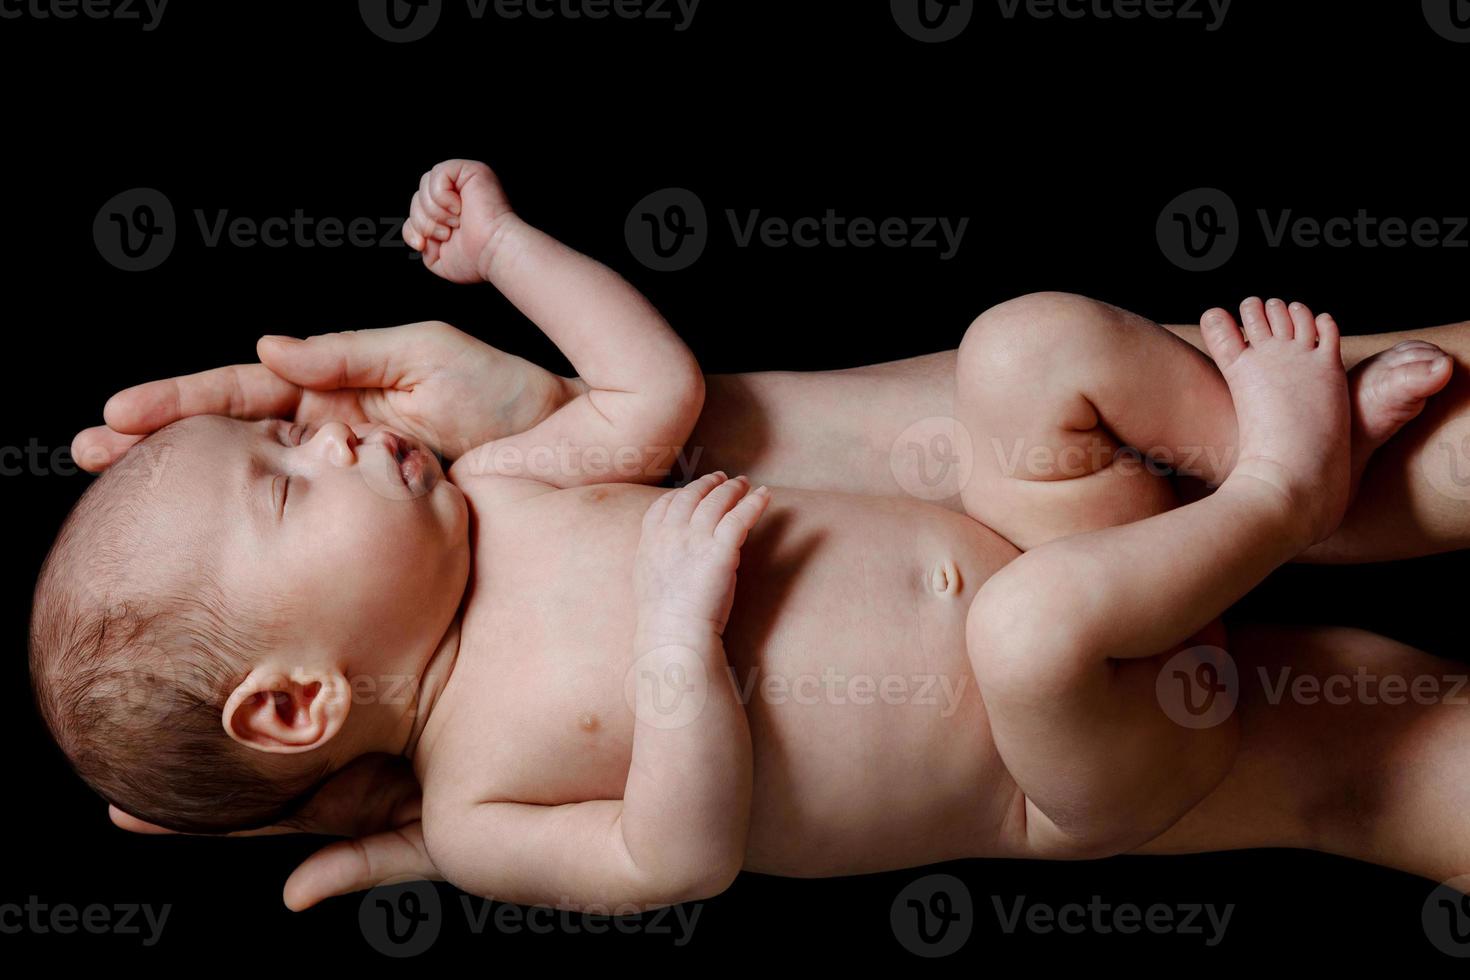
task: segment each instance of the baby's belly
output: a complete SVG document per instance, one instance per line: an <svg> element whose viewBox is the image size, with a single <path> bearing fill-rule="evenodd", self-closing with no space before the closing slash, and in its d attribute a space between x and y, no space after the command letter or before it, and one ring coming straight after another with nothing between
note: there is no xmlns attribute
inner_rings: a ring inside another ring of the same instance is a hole
<svg viewBox="0 0 1470 980"><path fill-rule="evenodd" d="M726 633L727 654L747 710L753 739L755 780L748 869L797 876L855 873L919 864L991 851L1014 798L1014 786L997 755L967 653L964 628L970 603L981 583L1018 553L1007 541L966 517L916 502L785 491L742 555L735 609Z"/></svg>
<svg viewBox="0 0 1470 980"><path fill-rule="evenodd" d="M1018 554L1010 544L969 518L916 501L781 489L742 551L734 606L725 633L725 649L746 710L752 738L754 781L747 868L791 876L852 874L997 852L1001 826L1016 801L1015 787L996 752L966 649L965 624L970 604L983 581ZM623 688L635 655L632 568L643 514L658 490L622 486L558 492L532 501L503 522L482 504L476 566L458 663L435 715L455 734L445 737L436 770L470 800L510 799L547 805L620 796L627 779L635 727Z"/></svg>

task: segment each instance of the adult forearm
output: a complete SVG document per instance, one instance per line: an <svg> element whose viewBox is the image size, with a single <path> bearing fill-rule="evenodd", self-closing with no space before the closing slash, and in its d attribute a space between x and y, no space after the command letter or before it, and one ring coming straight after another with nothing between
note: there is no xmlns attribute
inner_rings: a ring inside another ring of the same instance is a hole
<svg viewBox="0 0 1470 980"><path fill-rule="evenodd" d="M908 428L924 418L953 416L955 351L946 351L890 363L826 372L765 372L707 377L705 408L685 450L696 474L718 469L749 474L756 483L873 495L900 495L920 464L911 454L893 451Z"/></svg>

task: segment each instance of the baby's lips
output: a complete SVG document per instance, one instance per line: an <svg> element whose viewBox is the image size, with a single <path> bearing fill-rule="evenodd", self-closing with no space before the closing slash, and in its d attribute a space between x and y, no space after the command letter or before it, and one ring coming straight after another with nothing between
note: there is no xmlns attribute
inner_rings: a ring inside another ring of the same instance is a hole
<svg viewBox="0 0 1470 980"><path fill-rule="evenodd" d="M364 441L364 445L376 447L370 450L371 456L361 459L363 476L372 490L389 499L410 500L427 495L443 477L443 471L435 454L419 439L385 426L379 426Z"/></svg>

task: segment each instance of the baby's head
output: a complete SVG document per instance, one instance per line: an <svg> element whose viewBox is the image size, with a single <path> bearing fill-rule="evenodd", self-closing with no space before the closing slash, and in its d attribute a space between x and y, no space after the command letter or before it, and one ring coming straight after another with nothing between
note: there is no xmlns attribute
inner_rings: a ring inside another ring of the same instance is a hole
<svg viewBox="0 0 1470 980"><path fill-rule="evenodd" d="M38 578L30 632L30 667L38 707L62 749L84 780L123 812L182 831L214 832L266 825L286 816L325 776L354 757L405 740L412 722L412 697L354 708L353 685L362 678L415 682L452 623L467 581L470 557L466 501L422 444L380 426L334 423L308 427L275 420L251 423L206 415L177 422L139 443L90 486L64 524Z"/></svg>

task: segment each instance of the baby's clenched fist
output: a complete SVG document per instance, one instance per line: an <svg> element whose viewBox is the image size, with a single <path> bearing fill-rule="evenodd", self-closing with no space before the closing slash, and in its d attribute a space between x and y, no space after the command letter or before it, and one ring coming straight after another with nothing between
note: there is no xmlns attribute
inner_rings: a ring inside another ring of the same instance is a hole
<svg viewBox="0 0 1470 980"><path fill-rule="evenodd" d="M408 245L423 255L426 267L443 278L458 283L474 283L485 279L484 264L488 246L494 239L499 225L514 213L495 173L485 163L457 159L441 162L422 176L419 189L413 197L403 234Z"/></svg>

